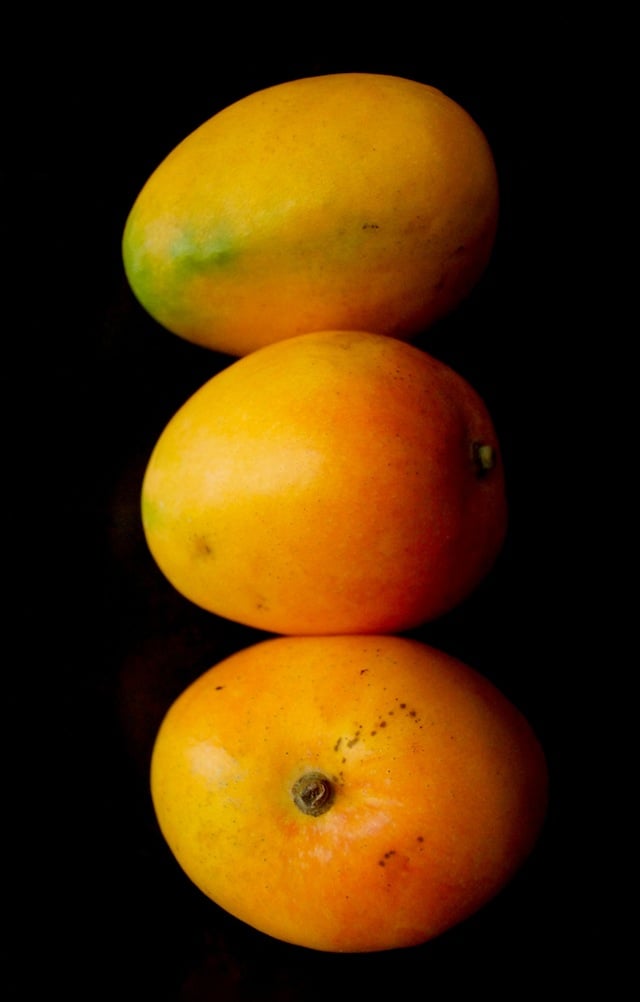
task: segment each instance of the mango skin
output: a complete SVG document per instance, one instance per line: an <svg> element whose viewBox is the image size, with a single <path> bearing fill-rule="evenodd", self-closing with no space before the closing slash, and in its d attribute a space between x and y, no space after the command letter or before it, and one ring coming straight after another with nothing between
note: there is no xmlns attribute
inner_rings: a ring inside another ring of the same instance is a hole
<svg viewBox="0 0 640 1002"><path fill-rule="evenodd" d="M183 140L154 171L136 198L125 225L122 250L125 273L136 298L155 320L179 337L237 357L280 339L315 330L361 329L409 340L453 310L478 282L489 261L497 229L499 195L495 163L485 134L461 106L432 86L394 76L362 73L345 73L298 79L256 92L220 111Z"/></svg>
<svg viewBox="0 0 640 1002"><path fill-rule="evenodd" d="M364 332L318 332L276 342L235 361L205 383L177 411L158 437L144 473L141 495L142 522L149 550L166 578L186 598L212 613L260 630L283 634L396 633L438 617L466 598L491 570L508 529L504 471L496 432L484 401L462 377L427 353L401 340ZM478 446L489 450L494 463L488 471L478 467Z"/></svg>
<svg viewBox="0 0 640 1002"><path fill-rule="evenodd" d="M489 680L455 658L408 638L390 636L276 637L239 651L198 677L170 707L156 737L151 764L151 793L163 837L185 873L202 892L232 914L270 936L311 949L344 953L367 952L416 946L446 931L485 905L511 879L534 848L546 816L549 778L543 748L523 715ZM295 782L312 771L332 781L336 795L329 809L315 817L300 811L292 795Z"/></svg>

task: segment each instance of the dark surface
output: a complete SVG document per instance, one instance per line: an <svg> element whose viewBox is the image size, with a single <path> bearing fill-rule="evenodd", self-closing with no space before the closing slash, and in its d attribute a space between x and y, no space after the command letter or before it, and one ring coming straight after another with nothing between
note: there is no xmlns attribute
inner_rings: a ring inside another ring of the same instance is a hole
<svg viewBox="0 0 640 1002"><path fill-rule="evenodd" d="M208 48L196 27L157 47L118 33L97 56L91 46L26 61L38 82L33 103L21 118L27 136L14 145L33 220L27 226L29 273L18 313L27 358L17 378L35 423L24 422L29 499L36 501L27 536L29 565L15 623L27 661L17 672L26 685L12 716L12 758L20 761L13 835L30 862L13 867L21 907L12 926L19 948L8 967L13 997L28 997L36 976L71 996L175 1000L367 998L387 986L419 998L456 998L469 991L512 999L540 990L576 994L614 970L607 891L608 780L600 757L607 733L598 676L597 600L591 592L598 534L584 546L585 484L592 479L586 457L599 449L599 423L586 413L581 364L582 321L575 309L580 287L566 248L580 244L572 226L581 135L573 114L579 82L547 42L524 54L516 39L487 51L470 28L465 50L456 35L416 44L417 26L408 24L394 40L381 25L375 44L362 38L341 45L267 46L249 60L224 37ZM127 212L148 174L181 138L220 108L255 89L298 76L352 69L396 73L434 84L464 105L485 130L496 156L502 186L502 215L496 250L487 273L463 307L418 342L466 376L484 396L500 434L509 483L512 522L507 545L488 581L463 606L414 634L460 657L490 677L526 713L546 748L552 778L548 823L532 859L500 897L468 922L421 948L366 956L322 955L270 940L229 917L196 891L174 863L156 828L148 791L148 764L155 731L170 702L201 670L262 636L193 608L165 583L145 548L138 513L139 484L151 448L167 420L192 391L231 360L188 344L158 327L135 302L123 275L119 245Z"/></svg>

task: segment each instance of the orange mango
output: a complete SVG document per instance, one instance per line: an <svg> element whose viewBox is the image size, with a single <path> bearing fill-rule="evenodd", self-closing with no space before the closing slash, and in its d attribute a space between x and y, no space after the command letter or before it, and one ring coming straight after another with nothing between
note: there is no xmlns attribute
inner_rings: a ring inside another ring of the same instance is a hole
<svg viewBox="0 0 640 1002"><path fill-rule="evenodd" d="M159 730L152 757L151 789L159 826L173 854L191 880L220 906L268 935L312 949L339 952L368 952L416 945L438 935L478 910L511 879L535 845L546 813L547 773L544 754L532 729L518 709L485 678L461 662L423 644L400 637L339 637L273 638L240 651L197 678L170 707Z"/></svg>
<svg viewBox="0 0 640 1002"><path fill-rule="evenodd" d="M174 415L158 438L148 462L142 486L142 520L150 551L170 583L191 601L216 614L267 631L291 634L398 632L437 617L467 597L492 567L507 532L507 507L503 467L496 432L485 404L466 380L432 356L401 340L367 332L314 332L278 341L233 362L203 385Z"/></svg>
<svg viewBox="0 0 640 1002"><path fill-rule="evenodd" d="M338 73L289 81L249 95L214 115L173 149L146 181L131 209L123 237L124 266L131 288L145 309L164 327L191 341L238 357L276 340L316 330L357 328L408 340L454 309L476 284L491 256L498 219L498 180L491 151L483 131L460 105L430 85L390 75L364 73Z"/></svg>

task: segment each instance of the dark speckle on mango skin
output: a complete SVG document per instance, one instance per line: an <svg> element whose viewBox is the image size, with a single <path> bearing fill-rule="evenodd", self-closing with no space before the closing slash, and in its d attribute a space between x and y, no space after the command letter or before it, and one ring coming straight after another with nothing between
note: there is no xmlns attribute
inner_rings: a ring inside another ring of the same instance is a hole
<svg viewBox="0 0 640 1002"><path fill-rule="evenodd" d="M396 855L396 850L390 850L385 852L382 858L378 861L378 865L382 867L386 865L387 860Z"/></svg>
<svg viewBox="0 0 640 1002"><path fill-rule="evenodd" d="M341 749L351 749L361 740L364 732L364 727L358 723L352 736L348 738L340 736L334 745L334 751L337 752ZM389 724L394 722L386 719L382 716L375 722L367 732L369 737L376 737L380 731L385 729ZM400 702L396 696L396 700L400 710L404 711L404 714L416 722L422 730L422 726L418 713L415 709L409 708L405 702ZM395 710L390 708L387 712L387 717L394 717ZM344 757L341 762L347 762Z"/></svg>
<svg viewBox="0 0 640 1002"><path fill-rule="evenodd" d="M386 710L386 719L382 713L370 731L366 732L367 736L374 738L389 725L393 728L394 722L393 718L398 716L398 711L402 711L401 715L408 717L421 727L418 712L408 704L400 701L399 697L395 697L395 708ZM343 752L342 765L347 762L347 749L352 749L362 740L366 740L364 726L360 723L356 723L350 738L342 735L337 738L333 747L334 753ZM377 861L377 866L381 868L388 867L393 859L398 856L398 850L389 848ZM424 836L420 834L415 836L416 847L415 851L419 853L424 852ZM345 780L341 770L338 775L334 775L333 780L337 786ZM410 857L403 854L401 858L409 865ZM365 668L360 674L366 673Z"/></svg>
<svg viewBox="0 0 640 1002"><path fill-rule="evenodd" d="M193 537L193 547L196 558L210 558L213 554L212 548L206 537L202 535L197 535Z"/></svg>

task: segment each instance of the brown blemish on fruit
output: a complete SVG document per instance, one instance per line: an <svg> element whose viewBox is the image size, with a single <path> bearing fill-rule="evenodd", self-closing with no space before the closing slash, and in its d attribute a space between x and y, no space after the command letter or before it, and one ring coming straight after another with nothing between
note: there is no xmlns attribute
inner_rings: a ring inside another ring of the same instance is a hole
<svg viewBox="0 0 640 1002"><path fill-rule="evenodd" d="M331 781L324 774L317 772L309 772L300 777L295 783L291 790L295 805L305 814L314 817L320 816L331 808L335 797L335 788Z"/></svg>
<svg viewBox="0 0 640 1002"><path fill-rule="evenodd" d="M213 554L213 549L205 535L195 535L193 538L193 548L196 558L210 558Z"/></svg>
<svg viewBox="0 0 640 1002"><path fill-rule="evenodd" d="M391 850L384 853L382 858L378 861L378 865L382 867L386 866L386 861L396 854L396 850Z"/></svg>
<svg viewBox="0 0 640 1002"><path fill-rule="evenodd" d="M360 739L362 731L362 725L358 725L357 729L354 735L351 739L346 742L348 748L352 748L356 744L357 744Z"/></svg>

